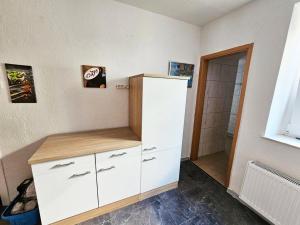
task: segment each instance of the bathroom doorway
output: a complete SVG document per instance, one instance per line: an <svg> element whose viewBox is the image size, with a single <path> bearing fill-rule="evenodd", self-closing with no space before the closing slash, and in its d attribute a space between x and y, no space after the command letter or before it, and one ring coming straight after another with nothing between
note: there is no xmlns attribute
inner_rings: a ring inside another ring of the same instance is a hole
<svg viewBox="0 0 300 225"><path fill-rule="evenodd" d="M231 169L235 151L243 105L244 97L246 88L248 73L253 47L252 43L201 57L201 66L199 75L197 99L196 107L192 145L191 158L195 164L220 183L226 187L229 185Z"/></svg>

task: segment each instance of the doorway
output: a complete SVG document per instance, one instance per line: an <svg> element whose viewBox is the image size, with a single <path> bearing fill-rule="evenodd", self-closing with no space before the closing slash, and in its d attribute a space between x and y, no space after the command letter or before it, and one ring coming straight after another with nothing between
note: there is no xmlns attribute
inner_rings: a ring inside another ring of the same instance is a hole
<svg viewBox="0 0 300 225"><path fill-rule="evenodd" d="M247 81L253 47L253 43L245 45L204 56L201 57L201 61L199 77L195 116L191 154L191 159L199 167L224 186L228 188L238 134L244 99Z"/></svg>

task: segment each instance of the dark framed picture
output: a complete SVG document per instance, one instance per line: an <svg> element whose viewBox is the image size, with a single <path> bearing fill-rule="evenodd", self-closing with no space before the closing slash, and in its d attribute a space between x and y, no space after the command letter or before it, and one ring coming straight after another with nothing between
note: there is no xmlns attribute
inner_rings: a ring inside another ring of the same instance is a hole
<svg viewBox="0 0 300 225"><path fill-rule="evenodd" d="M31 66L23 65L9 64L5 64L5 66L7 77L10 93L12 103L37 103L33 77L32 68Z"/></svg>
<svg viewBox="0 0 300 225"><path fill-rule="evenodd" d="M194 73L194 64L181 63L177 62L170 61L169 64L169 76L180 76L189 77L188 84L188 88L191 88L192 86L193 77Z"/></svg>
<svg viewBox="0 0 300 225"><path fill-rule="evenodd" d="M82 71L83 77L84 87L89 88L106 88L106 71L105 67L99 66L82 65Z"/></svg>

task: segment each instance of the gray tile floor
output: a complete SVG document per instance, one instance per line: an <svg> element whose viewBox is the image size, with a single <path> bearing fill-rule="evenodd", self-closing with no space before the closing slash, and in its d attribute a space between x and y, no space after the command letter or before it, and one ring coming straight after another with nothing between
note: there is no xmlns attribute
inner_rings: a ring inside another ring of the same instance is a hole
<svg viewBox="0 0 300 225"><path fill-rule="evenodd" d="M82 223L79 225L267 225L268 223L263 220L249 209L230 196L226 191L226 189L210 177L190 161L184 161L181 165L179 188L159 195L119 210L93 219Z"/></svg>

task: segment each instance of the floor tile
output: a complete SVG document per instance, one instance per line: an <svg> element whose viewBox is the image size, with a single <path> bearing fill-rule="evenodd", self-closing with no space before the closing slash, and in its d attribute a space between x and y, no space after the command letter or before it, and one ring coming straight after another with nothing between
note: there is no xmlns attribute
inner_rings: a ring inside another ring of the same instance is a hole
<svg viewBox="0 0 300 225"><path fill-rule="evenodd" d="M226 189L220 184L209 176L190 161L181 162L180 178L178 188L124 208L79 224L82 225L267 225L267 223L252 211L228 194Z"/></svg>

